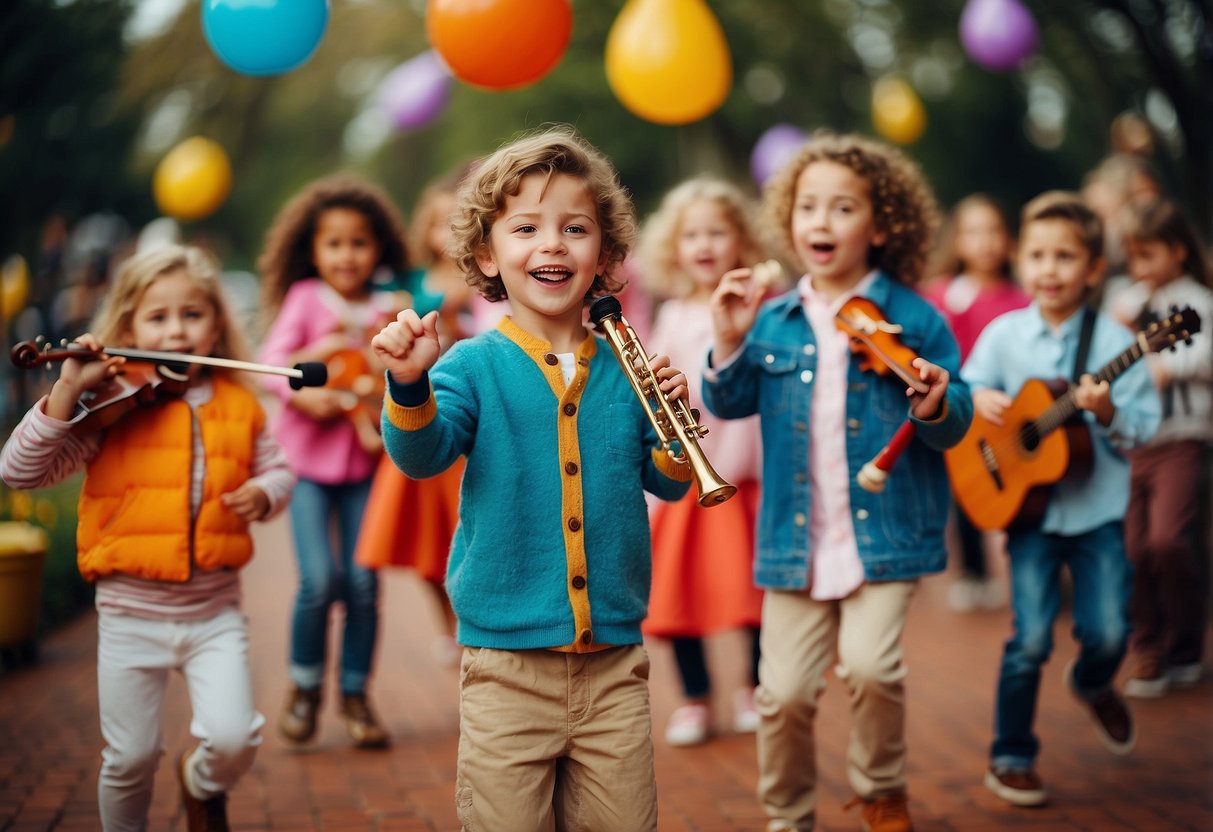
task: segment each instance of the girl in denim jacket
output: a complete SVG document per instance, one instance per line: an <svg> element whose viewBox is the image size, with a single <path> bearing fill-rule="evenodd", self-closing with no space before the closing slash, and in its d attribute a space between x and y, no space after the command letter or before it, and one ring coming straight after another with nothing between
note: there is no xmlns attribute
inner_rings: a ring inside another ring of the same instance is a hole
<svg viewBox="0 0 1213 832"><path fill-rule="evenodd" d="M765 303L747 268L726 273L712 299L715 339L702 387L707 408L723 419L760 415L764 461L755 571L756 583L765 590L758 692L759 793L771 832L812 829L816 812L815 713L830 665L849 688L853 718L846 770L867 830L896 832L910 829L905 780L905 671L901 639L911 595L919 577L945 568L944 530L949 508L948 482L941 452L962 439L972 417L969 390L958 379L959 349L944 320L908 285L918 281L937 218L936 203L919 168L894 148L866 138L822 132L814 135L765 187L764 214L804 273L792 291ZM920 356L913 364L929 389L923 395L861 369L834 319L844 301L859 296L868 298L902 329L898 337ZM908 417L917 433L880 494L863 490L855 480L862 466L884 447Z"/></svg>

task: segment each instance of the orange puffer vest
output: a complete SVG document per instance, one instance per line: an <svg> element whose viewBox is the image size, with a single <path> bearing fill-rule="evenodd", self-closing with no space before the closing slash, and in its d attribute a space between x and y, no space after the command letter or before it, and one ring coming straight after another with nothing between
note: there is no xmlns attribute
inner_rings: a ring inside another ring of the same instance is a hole
<svg viewBox="0 0 1213 832"><path fill-rule="evenodd" d="M149 408L133 410L107 431L97 455L88 465L79 503L78 568L87 581L115 572L160 581L183 582L190 578L193 565L205 570L242 567L252 557L252 542L245 522L220 503L220 495L236 488L249 478L255 442L266 416L252 393L238 384L215 377L212 399L197 409L206 460L202 499L194 529L189 521L192 453L192 414L188 403L177 399Z"/></svg>

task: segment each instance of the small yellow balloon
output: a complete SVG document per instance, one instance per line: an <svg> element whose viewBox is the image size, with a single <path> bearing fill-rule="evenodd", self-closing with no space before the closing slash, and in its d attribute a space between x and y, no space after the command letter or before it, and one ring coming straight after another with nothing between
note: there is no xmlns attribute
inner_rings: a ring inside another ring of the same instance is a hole
<svg viewBox="0 0 1213 832"><path fill-rule="evenodd" d="M654 123L672 125L690 123L706 117L724 102L732 85L732 68L730 52L721 26L703 0L628 0L610 30L605 49L605 67L609 85L623 105L637 116Z"/></svg>
<svg viewBox="0 0 1213 832"><path fill-rule="evenodd" d="M24 307L28 299L29 289L29 279L27 263L21 255L10 255L0 267L0 305L5 323L14 318Z"/></svg>
<svg viewBox="0 0 1213 832"><path fill-rule="evenodd" d="M911 86L902 78L895 76L887 76L878 80L873 89L872 104L872 117L875 128L883 137L897 144L909 144L921 137L926 127L926 114L921 100Z"/></svg>
<svg viewBox="0 0 1213 832"><path fill-rule="evenodd" d="M185 140L174 148L162 159L154 174L153 191L158 206L165 215L184 221L200 219L216 211L230 193L232 173L229 161L222 147L210 139L197 136Z"/></svg>

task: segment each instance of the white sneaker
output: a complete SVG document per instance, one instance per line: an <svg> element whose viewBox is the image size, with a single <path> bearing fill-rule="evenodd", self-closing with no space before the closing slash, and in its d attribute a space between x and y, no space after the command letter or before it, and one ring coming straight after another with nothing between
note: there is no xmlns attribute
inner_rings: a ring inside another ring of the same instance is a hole
<svg viewBox="0 0 1213 832"><path fill-rule="evenodd" d="M1124 694L1128 697L1154 699L1162 696L1170 689L1171 680L1165 673L1156 677L1148 678L1133 677L1126 680L1124 687Z"/></svg>
<svg viewBox="0 0 1213 832"><path fill-rule="evenodd" d="M950 586L948 594L948 604L951 611L963 613L971 612L978 608L980 602L981 584L976 579L965 577L959 579Z"/></svg>
<svg viewBox="0 0 1213 832"><path fill-rule="evenodd" d="M1182 687L1194 685L1198 683L1203 676L1203 665L1199 662L1181 665L1173 665L1167 668L1166 677L1171 684Z"/></svg>
<svg viewBox="0 0 1213 832"><path fill-rule="evenodd" d="M754 701L755 689L748 687L736 691L733 697L734 731L741 733L752 733L756 732L761 720L760 716L755 708Z"/></svg>
<svg viewBox="0 0 1213 832"><path fill-rule="evenodd" d="M1006 583L1000 579L988 578L978 582L977 598L981 609L988 611L996 611L1005 608L1009 601L1009 593Z"/></svg>
<svg viewBox="0 0 1213 832"><path fill-rule="evenodd" d="M681 747L697 745L706 741L710 733L710 712L707 705L695 703L682 706L674 711L667 725L665 740L670 746Z"/></svg>

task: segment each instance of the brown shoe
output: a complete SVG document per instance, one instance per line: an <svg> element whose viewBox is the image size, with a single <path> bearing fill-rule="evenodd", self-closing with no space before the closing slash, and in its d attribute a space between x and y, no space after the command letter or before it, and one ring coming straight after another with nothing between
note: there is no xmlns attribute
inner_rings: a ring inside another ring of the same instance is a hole
<svg viewBox="0 0 1213 832"><path fill-rule="evenodd" d="M1074 665L1072 661L1067 667L1065 676L1067 685L1075 697L1088 711L1097 735L1104 746L1110 751L1118 755L1127 755L1133 749L1136 739L1135 725L1132 716L1124 699L1110 686L1092 695L1083 694L1077 688L1074 681Z"/></svg>
<svg viewBox="0 0 1213 832"><path fill-rule="evenodd" d="M870 799L854 798L844 806L848 809L862 803L861 814L862 827L866 832L912 832L913 828L908 811L908 796L903 792L883 795Z"/></svg>
<svg viewBox="0 0 1213 832"><path fill-rule="evenodd" d="M187 832L230 832L226 811L227 795L223 794L204 800L200 800L194 797L187 788L185 769L190 752L181 754L177 762L177 773L180 786L181 802L185 812Z"/></svg>
<svg viewBox="0 0 1213 832"><path fill-rule="evenodd" d="M1039 777L1032 769L1002 768L991 768L986 771L984 782L985 786L1005 801L1017 806L1030 807L1043 806L1047 801L1047 794Z"/></svg>
<svg viewBox="0 0 1213 832"><path fill-rule="evenodd" d="M347 730L357 748L386 748L390 742L387 732L382 728L371 710L365 693L355 693L351 694L342 694L341 711Z"/></svg>
<svg viewBox="0 0 1213 832"><path fill-rule="evenodd" d="M278 725L279 731L284 738L296 743L308 742L315 734L317 723L317 715L321 700L321 689L307 690L295 686L288 695L284 710L279 714Z"/></svg>

